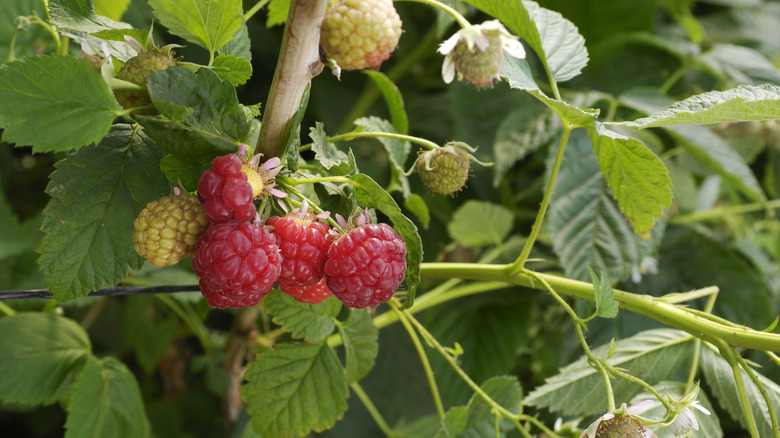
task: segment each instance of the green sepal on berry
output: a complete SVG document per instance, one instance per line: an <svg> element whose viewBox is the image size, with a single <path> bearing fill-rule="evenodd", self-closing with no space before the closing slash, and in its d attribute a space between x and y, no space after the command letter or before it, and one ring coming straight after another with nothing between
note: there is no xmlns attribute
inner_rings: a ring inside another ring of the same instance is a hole
<svg viewBox="0 0 780 438"><path fill-rule="evenodd" d="M165 196L155 201L150 202L141 212L134 222L133 242L135 251L158 268L176 264L183 258L194 254L198 237L205 232L209 224L202 207L196 196L186 193L169 196Z"/></svg>
<svg viewBox="0 0 780 438"><path fill-rule="evenodd" d="M138 49L138 54L134 57L129 59L116 74L115 78L145 87L147 78L153 73L167 70L178 63L171 49L179 46L172 44L161 48L154 46L152 42L147 42L148 48L144 48L136 40L132 45ZM114 93L117 100L124 108L129 109L143 107L150 107L136 110L134 112L141 115L155 115L159 112L153 107L148 93L136 90L117 89Z"/></svg>
<svg viewBox="0 0 780 438"><path fill-rule="evenodd" d="M415 169L424 184L431 192L447 196L451 196L464 188L469 175L470 161L478 161L470 153L476 150L462 142L452 141L441 147L425 151L420 151L416 162Z"/></svg>
<svg viewBox="0 0 780 438"><path fill-rule="evenodd" d="M378 68L382 62L388 59L397 46L402 32L402 22L394 7L392 0L336 0L326 12L321 27L320 46L342 70L360 70L368 68Z"/></svg>

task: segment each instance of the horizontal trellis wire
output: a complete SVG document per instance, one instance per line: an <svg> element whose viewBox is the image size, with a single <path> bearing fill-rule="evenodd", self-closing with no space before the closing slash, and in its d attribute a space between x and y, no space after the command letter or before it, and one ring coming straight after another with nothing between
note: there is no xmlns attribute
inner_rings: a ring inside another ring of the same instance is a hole
<svg viewBox="0 0 780 438"><path fill-rule="evenodd" d="M91 292L87 295L92 296L118 296L142 294L164 294L182 292L197 292L201 290L198 285L189 285L185 286L164 286L142 287L110 287ZM31 290L18 290L0 291L0 300L13 299L47 299L54 298L52 294L46 289L33 289Z"/></svg>

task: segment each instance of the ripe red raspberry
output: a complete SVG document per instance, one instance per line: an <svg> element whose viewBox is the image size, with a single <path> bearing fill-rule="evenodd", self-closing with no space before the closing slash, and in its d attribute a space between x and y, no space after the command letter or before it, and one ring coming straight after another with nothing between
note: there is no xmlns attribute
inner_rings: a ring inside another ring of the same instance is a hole
<svg viewBox="0 0 780 438"><path fill-rule="evenodd" d="M416 166L416 170L425 186L432 192L443 195L452 195L463 188L468 178L471 157L467 151L472 149L464 143L458 142L451 142L442 147L427 151L421 151Z"/></svg>
<svg viewBox="0 0 780 438"><path fill-rule="evenodd" d="M376 306L383 302L388 302L403 280L406 268L406 247L402 238L393 228L386 224L368 224L364 223L337 238L328 251L328 259L325 264L325 275L328 287L347 307L362 308L369 306Z"/></svg>
<svg viewBox="0 0 780 438"><path fill-rule="evenodd" d="M328 289L325 277L322 277L318 283L307 286L297 287L280 284L280 288L282 292L292 297L298 302L316 304L333 295L329 289Z"/></svg>
<svg viewBox="0 0 780 438"><path fill-rule="evenodd" d="M261 226L255 224L232 221L212 225L205 234L199 239L196 252L192 262L196 273L200 279L200 290L210 306L221 308L229 307L240 308L256 305L261 298L272 290L281 270L281 258L273 236Z"/></svg>
<svg viewBox="0 0 780 438"><path fill-rule="evenodd" d="M175 65L176 61L173 57L169 46L161 48L154 48L140 51L137 56L129 59L116 74L116 78L136 84L145 87L147 78L153 73L159 71L165 71L170 67ZM115 90L115 95L118 102L125 108L133 108L153 105L148 95L139 91L133 90ZM158 115L158 111L152 107L141 110L134 111L138 114L151 115Z"/></svg>
<svg viewBox="0 0 780 438"><path fill-rule="evenodd" d="M377 68L389 57L396 47L402 32L402 24L391 0L338 0L326 11L321 28L320 44L324 51L344 70L358 70L368 68Z"/></svg>
<svg viewBox="0 0 780 438"><path fill-rule="evenodd" d="M235 220L242 222L247 222L253 219L258 212L252 201L254 197L253 189L248 180L247 174L242 169L243 165L241 159L235 154L215 157L212 162L212 170L207 170L202 176L198 184L198 196L203 204L205 213L211 223L218 223Z"/></svg>
<svg viewBox="0 0 780 438"><path fill-rule="evenodd" d="M134 221L133 241L136 252L158 268L176 264L184 257L193 255L199 235L206 231L209 223L197 198L187 193L178 194L174 196L165 196L148 204Z"/></svg>
<svg viewBox="0 0 780 438"><path fill-rule="evenodd" d="M275 227L272 232L280 249L282 257L282 269L278 284L293 287L315 285L322 277L329 247L332 242L332 237L329 233L330 229L325 223L315 221L315 217L308 213L308 205L299 210L289 212L283 217L272 216L266 221L267 225Z"/></svg>

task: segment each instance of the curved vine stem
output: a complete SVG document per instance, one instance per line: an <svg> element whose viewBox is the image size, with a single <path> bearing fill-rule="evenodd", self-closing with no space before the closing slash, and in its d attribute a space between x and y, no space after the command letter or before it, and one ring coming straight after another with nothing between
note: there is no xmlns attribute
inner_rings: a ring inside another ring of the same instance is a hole
<svg viewBox="0 0 780 438"><path fill-rule="evenodd" d="M349 385L352 390L358 397L364 405L367 410L378 426L387 437L393 437L394 435L393 431L384 419L379 411L362 388L357 382L355 382Z"/></svg>
<svg viewBox="0 0 780 438"><path fill-rule="evenodd" d="M745 418L746 426L752 438L760 438L754 415L751 408L749 399L744 382L739 362L737 358L738 354L734 348L721 341L715 344L718 348L722 357L728 362L731 367L734 379Z"/></svg>
<svg viewBox="0 0 780 438"><path fill-rule="evenodd" d="M453 8L446 5L438 1L434 0L394 0L397 1L413 1L415 2L429 5L439 9L445 12L454 18L462 28L465 28L471 26L470 22Z"/></svg>

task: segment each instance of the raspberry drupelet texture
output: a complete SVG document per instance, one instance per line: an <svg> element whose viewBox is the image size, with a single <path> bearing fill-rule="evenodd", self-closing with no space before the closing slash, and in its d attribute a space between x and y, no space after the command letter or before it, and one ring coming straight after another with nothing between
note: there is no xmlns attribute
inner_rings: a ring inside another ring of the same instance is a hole
<svg viewBox="0 0 780 438"><path fill-rule="evenodd" d="M324 51L344 70L359 70L367 68L378 68L395 50L402 32L402 24L391 0L338 0L327 10L322 23L320 44Z"/></svg>
<svg viewBox="0 0 780 438"><path fill-rule="evenodd" d="M325 277L323 277L315 284L307 286L297 287L280 284L280 288L282 292L292 297L298 302L316 304L333 295L329 289L328 289Z"/></svg>
<svg viewBox="0 0 780 438"><path fill-rule="evenodd" d="M136 84L145 87L147 78L153 73L159 71L165 71L170 67L176 65L176 61L171 54L170 49L166 48L153 48L149 50L143 50L136 56L128 60L116 74L116 78ZM115 95L118 102L125 108L133 108L152 105L151 99L147 94L134 90L115 90ZM152 107L134 111L136 114L149 115L155 115L159 112Z"/></svg>
<svg viewBox="0 0 780 438"><path fill-rule="evenodd" d="M136 252L157 267L162 267L176 264L184 257L193 255L198 238L205 231L209 223L197 198L187 193L173 196L165 196L155 201L150 202L141 212L134 222L133 244Z"/></svg>
<svg viewBox="0 0 780 438"><path fill-rule="evenodd" d="M201 291L211 307L223 308L228 307L241 308L256 305L261 298L272 290L281 270L281 257L273 236L261 226L249 223L233 221L212 225L198 241L197 249L192 264L200 280Z"/></svg>
<svg viewBox="0 0 780 438"><path fill-rule="evenodd" d="M360 225L341 236L332 244L328 252L328 259L325 264L325 275L328 287L347 307L362 308L369 306L376 306L383 302L388 302L404 279L406 267L406 246L400 235L389 225L381 223Z"/></svg>
<svg viewBox="0 0 780 438"><path fill-rule="evenodd" d="M202 203L207 218L213 223L220 223L235 220L242 222L247 222L253 219L258 212L253 203L253 189L248 180L247 175L242 169L243 163L237 155L231 154L214 158L212 162L212 170L205 171L198 183L198 196Z"/></svg>
<svg viewBox="0 0 780 438"><path fill-rule="evenodd" d="M304 211L295 211L287 213L284 217L270 217L265 224L275 227L272 232L280 249L282 257L282 269L278 284L293 287L299 287L313 285L319 282L323 275L328 250L332 242L332 237L329 233L331 228L324 223L315 221L315 217Z"/></svg>
<svg viewBox="0 0 780 438"><path fill-rule="evenodd" d="M464 188L469 175L470 157L467 151L456 142L451 142L443 147L430 151L421 152L416 166L416 170L425 186L433 193L450 196Z"/></svg>

